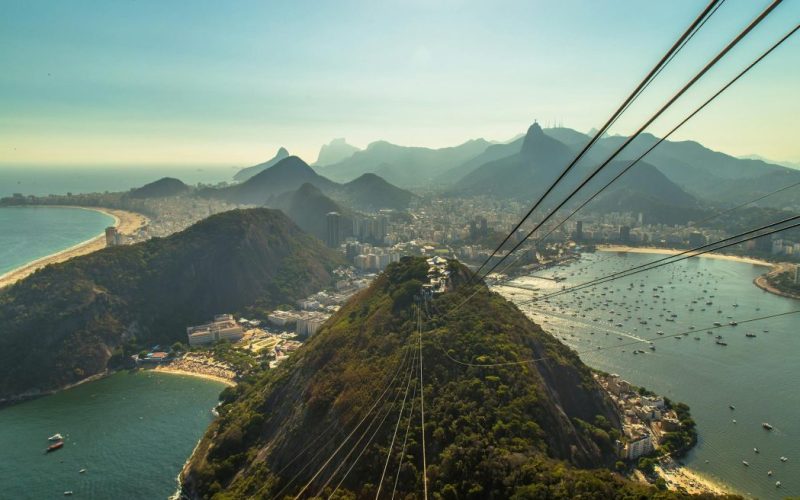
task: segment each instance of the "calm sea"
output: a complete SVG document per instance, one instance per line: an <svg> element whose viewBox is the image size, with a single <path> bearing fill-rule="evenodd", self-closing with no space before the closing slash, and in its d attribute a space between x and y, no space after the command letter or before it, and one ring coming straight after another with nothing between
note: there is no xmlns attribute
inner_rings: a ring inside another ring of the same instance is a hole
<svg viewBox="0 0 800 500"><path fill-rule="evenodd" d="M97 211L74 208L34 207L0 207L0 275L34 260L68 248L101 234L105 228L113 223L113 218Z"/></svg>
<svg viewBox="0 0 800 500"><path fill-rule="evenodd" d="M580 353L587 364L690 405L698 425L699 443L684 463L704 475L722 480L742 493L762 498L781 498L800 494L800 365L797 361L800 354L800 314L747 323L748 319L800 309L800 301L783 298L759 290L751 281L767 268L736 262L699 258L606 283L587 290L551 298L549 303L522 306L534 319ZM553 291L663 257L659 255L598 253L570 266L559 268L554 273L567 279L560 283L534 278L522 278L519 283ZM526 291L505 289L511 299L519 301L530 295ZM734 320L739 326L708 330L717 322L726 325ZM774 426L772 432L761 428L764 421ZM727 347L714 343L720 334ZM668 336L689 331L678 340ZM775 481L782 481L781 489L775 487ZM648 349L651 339L656 351Z"/></svg>
<svg viewBox="0 0 800 500"><path fill-rule="evenodd" d="M150 373L119 373L107 378L79 386L62 392L0 410L0 498L19 499L63 498L64 491L74 491L74 498L119 499L165 499L176 491L178 473L213 417L210 410L216 403L222 384L193 377ZM59 432L65 437L65 446L56 452L45 454L49 436Z"/></svg>
<svg viewBox="0 0 800 500"><path fill-rule="evenodd" d="M27 195L39 195L75 193L110 192L127 191L167 176L177 178L190 185L199 183L214 184L221 181L230 181L238 169L217 167L210 168L152 167L96 167L92 168L68 167L22 167L0 166L0 197L6 197L16 193Z"/></svg>

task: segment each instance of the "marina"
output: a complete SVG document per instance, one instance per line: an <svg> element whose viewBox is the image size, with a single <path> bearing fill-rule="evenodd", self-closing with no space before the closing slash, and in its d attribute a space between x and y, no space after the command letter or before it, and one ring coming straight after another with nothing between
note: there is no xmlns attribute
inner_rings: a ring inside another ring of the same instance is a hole
<svg viewBox="0 0 800 500"><path fill-rule="evenodd" d="M518 278L512 284L533 288L536 292L523 292L515 288L496 287L517 303L541 326L577 351L588 365L608 373L617 373L630 382L689 405L696 423L700 441L682 462L692 470L728 485L738 493L769 499L800 494L800 468L788 458L800 455L800 424L792 413L800 404L800 395L794 389L800 381L794 360L800 351L800 341L795 334L798 316L782 316L755 322L750 320L800 309L800 302L767 293L753 285L753 280L768 269L762 266L722 259L697 259L529 303L531 297L551 294L618 271L655 260L658 255L598 252L584 255L581 261L553 270L567 279L557 284L550 281ZM695 332L706 331L691 342L674 342ZM753 337L755 329L769 332ZM780 490L776 492L775 480L781 481Z"/></svg>

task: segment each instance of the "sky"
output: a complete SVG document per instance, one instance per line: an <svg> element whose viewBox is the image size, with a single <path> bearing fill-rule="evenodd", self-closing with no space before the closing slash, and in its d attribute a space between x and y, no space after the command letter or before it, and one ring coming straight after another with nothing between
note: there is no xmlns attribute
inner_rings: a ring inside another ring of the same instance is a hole
<svg viewBox="0 0 800 500"><path fill-rule="evenodd" d="M281 145L312 163L322 144L340 136L360 148L376 140L425 147L449 147L477 137L504 141L524 131L535 119L545 126L558 123L584 132L601 125L705 6L705 1L462 1L458 0L302 1L114 0L5 0L0 21L0 166L247 166L269 159ZM758 154L775 160L800 161L800 35L794 36L676 135L734 155ZM767 0L728 0L613 129L613 133L630 134L768 4ZM648 131L657 135L666 131L800 20L800 0L787 0Z"/></svg>

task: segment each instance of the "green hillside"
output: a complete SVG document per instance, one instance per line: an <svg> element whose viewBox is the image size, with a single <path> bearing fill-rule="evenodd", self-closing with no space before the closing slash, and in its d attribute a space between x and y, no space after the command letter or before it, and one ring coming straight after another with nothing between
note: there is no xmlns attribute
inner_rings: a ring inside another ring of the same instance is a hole
<svg viewBox="0 0 800 500"><path fill-rule="evenodd" d="M614 464L613 440L619 433L619 417L578 356L525 317L515 306L482 285L470 302L451 317L436 311L448 311L474 290L463 285L465 269L454 263L449 265L458 289L435 298L430 305L430 317L424 321L420 350L424 368L425 430L429 498L676 498L671 494L628 482L605 468ZM412 305L428 270L426 261L416 258L406 258L390 267L370 287L349 301L299 352L277 368L226 392L218 420L214 421L181 476L183 494L189 498L239 499L258 498L328 497L340 482L335 498L375 498L398 416L398 404L380 403L379 396L386 390L385 401L398 401L417 374L413 365L418 339ZM397 484L396 498L419 498L423 484L419 396L407 400L417 408L412 419L400 418L399 428L410 427ZM372 441L344 441L374 405L387 418L371 427ZM381 498L390 496L402 449L398 441L391 452ZM461 366L450 358L485 364L539 358L539 363L495 367ZM397 382L387 384L393 373L401 374ZM325 465L339 446L344 448Z"/></svg>
<svg viewBox="0 0 800 500"><path fill-rule="evenodd" d="M267 209L231 211L215 215L167 238L157 238L139 244L109 248L48 267L0 292L0 399L23 393L54 389L103 371L114 354L120 355L123 344L166 344L185 339L185 326L209 320L214 314L269 308L301 298L330 284L332 268L340 263L340 257L324 247L319 241L304 233L281 212Z"/></svg>

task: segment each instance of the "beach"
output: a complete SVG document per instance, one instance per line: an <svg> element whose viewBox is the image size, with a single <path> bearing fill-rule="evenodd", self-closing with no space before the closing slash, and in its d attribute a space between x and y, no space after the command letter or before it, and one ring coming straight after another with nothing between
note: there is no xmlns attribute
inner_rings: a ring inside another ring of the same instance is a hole
<svg viewBox="0 0 800 500"><path fill-rule="evenodd" d="M235 386L237 384L231 379L209 374L179 369L168 366L159 366L152 369L155 372L168 374L189 376L219 382L231 387Z"/></svg>
<svg viewBox="0 0 800 500"><path fill-rule="evenodd" d="M186 354L170 361L152 368L152 370L162 373L185 375L212 380L224 383L229 386L236 385L235 379L236 373L231 367L224 363L214 360L212 355L201 353L186 353Z"/></svg>
<svg viewBox="0 0 800 500"><path fill-rule="evenodd" d="M104 233L71 247L28 263L18 268L8 272L0 276L0 289L8 286L28 276L47 265L63 262L77 256L85 255L106 247ZM67 207L71 208L80 208L104 213L114 218L114 225L120 234L127 235L133 234L148 223L148 219L144 215L132 212L115 209L88 207Z"/></svg>
<svg viewBox="0 0 800 500"><path fill-rule="evenodd" d="M703 476L687 468L670 461L667 465L662 465L656 466L656 473L666 481L669 489L675 491L685 491L690 494L711 494L718 495L735 494L733 491L720 483Z"/></svg>
<svg viewBox="0 0 800 500"><path fill-rule="evenodd" d="M621 245L598 245L596 250L604 252L617 252L634 253L651 254L674 255L687 251L682 249L674 249L651 247L633 247ZM698 256L699 257L725 260L768 267L772 267L776 264L764 260L746 257L709 252Z"/></svg>

